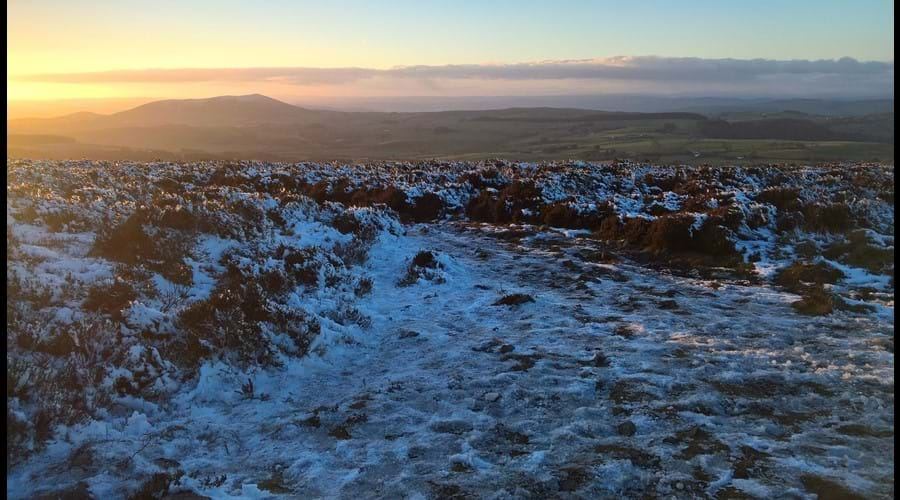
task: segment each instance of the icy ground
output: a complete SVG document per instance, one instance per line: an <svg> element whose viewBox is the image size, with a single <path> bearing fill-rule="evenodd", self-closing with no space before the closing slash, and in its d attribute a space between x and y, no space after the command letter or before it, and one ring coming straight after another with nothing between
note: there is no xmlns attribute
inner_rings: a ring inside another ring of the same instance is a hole
<svg viewBox="0 0 900 500"><path fill-rule="evenodd" d="M368 267L374 290L357 304L373 321L365 333L283 367L252 372L253 397L240 394L247 375L220 364L203 365L196 387L177 396L167 408L147 403L128 416L75 428L28 463L8 473L7 493L21 499L83 480L96 498L114 498L134 489L141 478L125 478L119 464L147 473L182 470L181 489L214 498L254 497L431 498L618 498L623 497L812 498L811 490L840 492L832 481L868 498L893 497L893 305L871 313L842 312L814 317L798 315L789 305L797 296L766 286L681 278L622 260L604 265L584 258L602 243L563 231L518 235L492 227L460 222L411 226L405 235L383 235L369 254ZM440 266L437 278L402 287L396 284L418 250L435 250ZM535 301L514 305L493 305L511 292L529 294ZM89 449L91 459L79 464L73 450Z"/></svg>

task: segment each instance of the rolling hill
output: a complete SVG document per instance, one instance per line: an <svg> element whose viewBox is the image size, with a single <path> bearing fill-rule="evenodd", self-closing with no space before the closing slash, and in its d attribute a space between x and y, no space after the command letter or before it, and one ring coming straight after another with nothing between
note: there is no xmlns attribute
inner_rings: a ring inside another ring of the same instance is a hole
<svg viewBox="0 0 900 500"><path fill-rule="evenodd" d="M565 108L513 108L497 110L422 112L348 112L306 109L258 94L197 99L156 101L110 115L84 112L53 118L7 120L7 153L8 157L138 159L223 159L232 158L292 161L330 159L410 159L437 158L476 159L502 156L524 160L560 158L603 160L624 157L670 162L794 161L893 159L893 113L840 117L791 112L736 111L737 119L713 117L694 112L618 112Z"/></svg>

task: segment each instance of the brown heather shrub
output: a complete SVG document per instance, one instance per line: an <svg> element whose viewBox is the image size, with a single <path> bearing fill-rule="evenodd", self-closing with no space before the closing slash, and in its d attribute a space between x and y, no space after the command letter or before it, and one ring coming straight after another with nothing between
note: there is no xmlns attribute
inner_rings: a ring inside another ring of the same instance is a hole
<svg viewBox="0 0 900 500"><path fill-rule="evenodd" d="M283 255L284 269L286 273L294 279L297 283L313 287L318 286L319 280L319 264L316 258L319 252L315 246L308 248L287 250Z"/></svg>
<svg viewBox="0 0 900 500"><path fill-rule="evenodd" d="M543 223L552 227L557 227L573 229L592 229L600 226L600 216L595 214L581 214L574 208L564 203L557 203L545 206L541 209L542 215Z"/></svg>
<svg viewBox="0 0 900 500"><path fill-rule="evenodd" d="M802 214L798 212L791 212L789 213L778 213L776 217L776 228L778 231L785 232L792 231L800 227L803 220Z"/></svg>
<svg viewBox="0 0 900 500"><path fill-rule="evenodd" d="M490 167L478 172L469 172L462 178L462 182L467 182L472 185L473 188L481 190L487 187L500 188L505 185L499 170L495 167Z"/></svg>
<svg viewBox="0 0 900 500"><path fill-rule="evenodd" d="M351 211L346 211L337 215L333 218L331 223L333 227L343 234L351 234L361 241L370 242L374 240L377 236L378 232L377 228L373 224L368 224L358 219L355 213Z"/></svg>
<svg viewBox="0 0 900 500"><path fill-rule="evenodd" d="M362 188L358 189L353 192L349 201L352 206L370 206L374 204L383 204L398 212L403 212L408 208L408 204L406 194L401 190L393 186L389 186L385 188L366 189Z"/></svg>
<svg viewBox="0 0 900 500"><path fill-rule="evenodd" d="M845 277L844 273L838 269L824 263L816 263L794 262L791 265L781 269L775 274L775 283L790 291L797 293L802 293L810 288L810 285L821 287L824 284L832 284Z"/></svg>
<svg viewBox="0 0 900 500"><path fill-rule="evenodd" d="M89 255L128 264L135 264L142 261L155 260L159 254L155 240L144 231L143 224L147 214L142 210L138 210L130 216L123 222L107 231L100 232L97 237Z"/></svg>
<svg viewBox="0 0 900 500"><path fill-rule="evenodd" d="M360 279L357 285L354 290L355 295L358 297L362 297L368 295L372 290L373 286L373 282L371 278L365 277Z"/></svg>
<svg viewBox="0 0 900 500"><path fill-rule="evenodd" d="M657 187L664 191L673 191L684 181L680 174L676 174L672 176L665 176L663 175L655 176L651 173L648 173L643 176L642 180L644 185L650 187Z"/></svg>
<svg viewBox="0 0 900 500"><path fill-rule="evenodd" d="M820 315L827 315L832 313L835 307L835 301L833 295L825 290L820 284L807 290L803 295L801 299L792 303L791 306L800 314L815 316Z"/></svg>
<svg viewBox="0 0 900 500"><path fill-rule="evenodd" d="M804 217L803 222L804 227L809 230L819 232L841 233L850 230L853 225L853 218L849 206L843 203L836 203L827 205L814 204L802 206L802 211Z"/></svg>
<svg viewBox="0 0 900 500"><path fill-rule="evenodd" d="M622 233L615 239L624 239L627 243L643 246L644 244L645 238L650 228L651 222L647 219L635 217L636 218L627 218L622 226L620 228Z"/></svg>
<svg viewBox="0 0 900 500"><path fill-rule="evenodd" d="M329 184L328 180L323 179L310 186L307 187L306 194L320 204L329 199Z"/></svg>
<svg viewBox="0 0 900 500"><path fill-rule="evenodd" d="M873 273L880 274L890 274L894 266L894 249L879 247L871 244L865 230L853 231L846 240L834 244L825 249L823 255L827 258L839 261L852 266L863 268Z"/></svg>
<svg viewBox="0 0 900 500"><path fill-rule="evenodd" d="M757 202L770 204L774 206L780 211L795 211L799 209L801 204L799 194L799 189L795 188L769 188L760 192L756 197Z"/></svg>
<svg viewBox="0 0 900 500"><path fill-rule="evenodd" d="M368 253L367 245L358 239L353 239L347 243L335 245L333 250L335 255L340 258L345 267L349 267L365 263Z"/></svg>
<svg viewBox="0 0 900 500"><path fill-rule="evenodd" d="M729 238L727 233L721 220L716 217L710 216L700 228L693 233L691 248L692 250L706 255L729 258L738 258L740 255L733 243Z"/></svg>
<svg viewBox="0 0 900 500"><path fill-rule="evenodd" d="M420 222L425 222L432 221L440 217L444 210L444 202L438 195L428 192L412 200L411 205L405 212L401 212L401 215L405 215L413 221Z"/></svg>
<svg viewBox="0 0 900 500"><path fill-rule="evenodd" d="M131 285L126 280L116 277L112 283L95 285L89 289L87 297L83 304L83 308L88 311L97 312L110 316L116 321L123 321L122 310L126 308L131 302L137 298L137 293Z"/></svg>
<svg viewBox="0 0 900 500"><path fill-rule="evenodd" d="M621 224L617 216L613 215L609 215L602 219L599 227L595 232L596 236L602 239L609 240L613 240L618 239L621 231Z"/></svg>
<svg viewBox="0 0 900 500"><path fill-rule="evenodd" d="M634 240L646 250L656 254L673 253L681 252L690 250L692 246L692 239L689 232L694 220L692 216L665 216L654 219L649 225L640 240Z"/></svg>
<svg viewBox="0 0 900 500"><path fill-rule="evenodd" d="M487 191L481 191L478 196L471 198L466 207L466 216L470 219L475 221L490 222L496 222L501 218L506 218L498 213L500 207L497 199L493 197L491 193Z"/></svg>
<svg viewBox="0 0 900 500"><path fill-rule="evenodd" d="M167 207L161 211L159 215L157 225L163 227L184 231L192 231L196 229L197 225L196 217L188 209L177 207Z"/></svg>
<svg viewBox="0 0 900 500"><path fill-rule="evenodd" d="M421 277L429 279L434 276L433 270L440 268L441 266L433 252L428 250L424 250L417 253L411 261L407 269L406 275L398 282L398 286L408 286L414 284Z"/></svg>
<svg viewBox="0 0 900 500"><path fill-rule="evenodd" d="M734 231L738 229L743 221L743 213L738 209L734 207L719 207L708 211L709 221L715 221L716 224L726 227Z"/></svg>
<svg viewBox="0 0 900 500"><path fill-rule="evenodd" d="M192 368L199 366L203 359L212 354L219 354L226 358L233 357L241 364L267 366L276 364L274 349L269 340L264 336L259 323L267 317L264 301L256 285L251 283L244 286L236 286L229 288L219 285L209 299L194 302L179 315L178 322L184 333L175 352L175 360Z"/></svg>
<svg viewBox="0 0 900 500"><path fill-rule="evenodd" d="M727 231L721 224L721 218L712 216L708 218L700 228L690 233L695 219L691 216L674 214L658 217L652 220L641 218L629 218L621 224L615 216L609 216L604 219L596 233L599 238L610 240L622 240L639 249L660 256L671 256L684 253L694 253L714 258L719 263L737 262L740 256L729 237Z"/></svg>
<svg viewBox="0 0 900 500"><path fill-rule="evenodd" d="M495 223L526 222L527 217L523 217L521 210L525 208L536 212L541 203L541 191L535 187L533 182L516 181L500 191L496 198L489 191L482 191L478 196L471 199L466 208L466 215L472 220Z"/></svg>

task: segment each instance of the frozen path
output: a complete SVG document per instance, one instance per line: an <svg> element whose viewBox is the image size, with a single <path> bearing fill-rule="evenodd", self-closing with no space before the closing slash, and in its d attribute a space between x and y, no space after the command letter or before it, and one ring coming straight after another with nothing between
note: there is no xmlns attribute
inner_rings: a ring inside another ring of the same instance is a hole
<svg viewBox="0 0 900 500"><path fill-rule="evenodd" d="M198 389L181 396L174 406L126 422L141 429L132 443L95 444L96 453L117 456L134 454L133 470L184 470L186 484L208 497L255 496L375 498L607 498L655 496L690 498L804 497L817 488L835 491L835 482L871 498L893 493L893 319L868 315L798 316L788 305L794 297L772 289L678 278L624 263L598 264L596 243L552 232L521 239L479 226L427 225L412 227L408 235L375 248L369 257L374 289L359 305L373 323L356 345L328 346L324 358L305 360L300 367L254 375L256 393L267 393L266 399L243 399L234 393L242 378L208 368ZM417 250L437 251L445 281L396 286ZM535 301L513 306L492 305L508 293L529 293ZM94 472L88 482L98 492L116 476L114 469Z"/></svg>

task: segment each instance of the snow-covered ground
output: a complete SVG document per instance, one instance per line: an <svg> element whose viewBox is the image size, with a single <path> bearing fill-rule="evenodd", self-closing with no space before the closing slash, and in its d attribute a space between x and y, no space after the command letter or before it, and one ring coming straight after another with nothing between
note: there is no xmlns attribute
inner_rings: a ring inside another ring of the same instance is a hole
<svg viewBox="0 0 900 500"><path fill-rule="evenodd" d="M253 200L286 221L279 230L246 228L246 235L205 235L185 259L192 278L179 299L163 298L175 284L153 269L143 281L156 286L128 303L119 329L131 358L119 360L96 391L126 374L131 384L152 372L151 398L125 390L83 412L90 417L57 425L43 445L25 444L29 456L7 469L7 494L14 499L61 491L88 493L97 498L124 498L135 492L219 498L624 498L812 498L815 493L856 494L869 499L893 496L893 309L892 280L834 261L846 277L831 288L849 298L860 286L879 297L865 310L838 310L822 316L801 315L790 305L800 298L766 280L766 270L784 266L793 254L790 245L776 245L776 235L738 243L762 254L754 269L764 279L710 278L651 265L582 230L450 220L401 226L386 212L279 202L264 196ZM303 355L278 330L278 317L267 318L260 333L271 339L279 365L250 365L220 355L202 358L194 373L171 361L165 337L182 334L171 314L215 294L217 278L232 267L257 278L282 265L277 247L317 249L319 280L271 300L315 318L320 328ZM27 298L37 333L72 328L90 318L77 291L122 273L117 264L89 254L95 235L77 224L55 232L39 221L22 223L22 198L7 204L8 253L12 234L16 254L7 267L53 291L51 298ZM33 372L8 400L16 418L30 417L27 388L41 379ZM24 319L8 342L7 363L44 356L21 346ZM366 257L353 266L343 246L363 245ZM359 222L353 231L334 230L348 213ZM90 332L77 331L75 345L90 344ZM663 195L663 202L677 208L677 196ZM365 277L372 289L355 294ZM893 232L893 211L883 220ZM96 203L121 204L98 196Z"/></svg>

